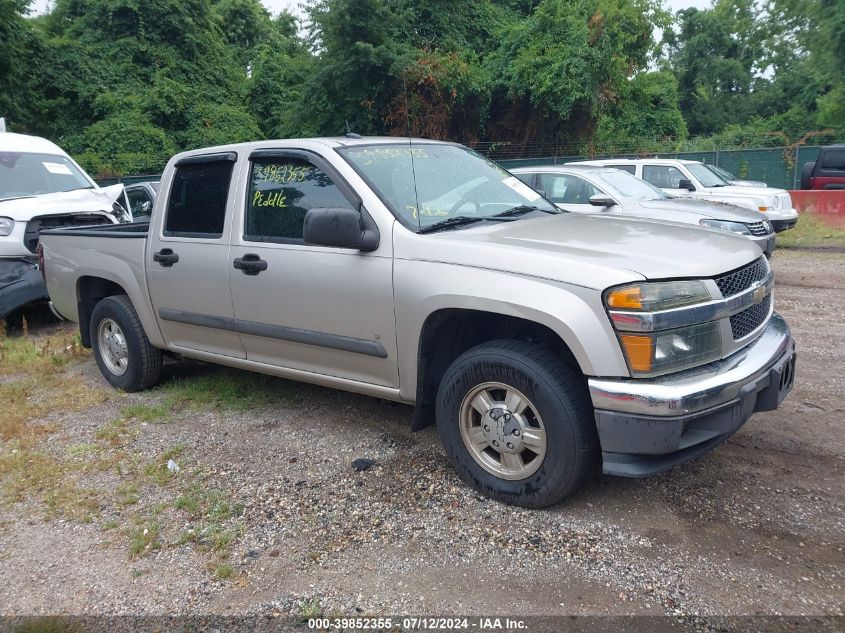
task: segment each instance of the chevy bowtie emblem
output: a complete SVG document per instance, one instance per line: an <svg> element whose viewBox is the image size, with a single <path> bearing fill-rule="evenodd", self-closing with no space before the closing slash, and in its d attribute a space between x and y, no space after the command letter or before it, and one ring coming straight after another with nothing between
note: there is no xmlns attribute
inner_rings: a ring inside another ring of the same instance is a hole
<svg viewBox="0 0 845 633"><path fill-rule="evenodd" d="M753 296L753 303L756 305L761 303L765 298L766 294L766 290L765 286L759 285L754 289Z"/></svg>

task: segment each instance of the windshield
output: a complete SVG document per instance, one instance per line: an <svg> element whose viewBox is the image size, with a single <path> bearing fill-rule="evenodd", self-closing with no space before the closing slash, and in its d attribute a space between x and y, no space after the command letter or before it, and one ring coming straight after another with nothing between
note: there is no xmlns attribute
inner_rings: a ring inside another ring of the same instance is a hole
<svg viewBox="0 0 845 633"><path fill-rule="evenodd" d="M464 217L485 219L519 208L535 207L547 213L561 212L532 189L491 161L462 146L425 143L405 144L385 144L347 147L338 150L369 182L403 223L415 229L421 229L451 218Z"/></svg>
<svg viewBox="0 0 845 633"><path fill-rule="evenodd" d="M66 157L59 155L0 151L0 199L24 197L68 191L83 188L93 188L92 184L76 165Z"/></svg>
<svg viewBox="0 0 845 633"><path fill-rule="evenodd" d="M707 168L718 176L725 180L729 182L737 179L733 174L722 168L713 165L705 164Z"/></svg>
<svg viewBox="0 0 845 633"><path fill-rule="evenodd" d="M729 183L723 178L712 171L706 165L699 163L689 163L685 165L689 170L701 183L705 187L716 187L725 186Z"/></svg>
<svg viewBox="0 0 845 633"><path fill-rule="evenodd" d="M609 169L593 174L594 176L604 188L609 189L611 194L615 197L640 200L654 200L670 198L662 190L647 182L636 177L625 171L617 169Z"/></svg>

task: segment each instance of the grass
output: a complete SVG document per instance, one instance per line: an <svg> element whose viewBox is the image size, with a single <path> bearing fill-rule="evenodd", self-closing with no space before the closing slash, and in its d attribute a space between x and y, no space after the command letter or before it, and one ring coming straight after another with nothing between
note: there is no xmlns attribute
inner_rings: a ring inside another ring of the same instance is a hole
<svg viewBox="0 0 845 633"><path fill-rule="evenodd" d="M212 369L207 373L187 379L183 378L174 379L163 387L165 394L165 405L170 409L188 407L197 409L209 407L232 410L246 410L264 406L287 404L295 400L296 395L287 382L278 378L247 372L228 369Z"/></svg>
<svg viewBox="0 0 845 633"><path fill-rule="evenodd" d="M319 598L317 597L313 597L303 601L299 608L299 616L302 621L306 621L310 619L320 617L323 613Z"/></svg>
<svg viewBox="0 0 845 633"><path fill-rule="evenodd" d="M159 539L160 530L157 522L141 521L139 525L130 531L129 560L135 560L141 556L151 551L161 549L162 545Z"/></svg>
<svg viewBox="0 0 845 633"><path fill-rule="evenodd" d="M778 234L776 238L776 246L783 248L844 247L845 247L845 227L833 227L823 222L815 216L810 214L802 214L795 228Z"/></svg>
<svg viewBox="0 0 845 633"><path fill-rule="evenodd" d="M289 403L296 397L284 380L224 369L210 369L195 377L174 380L162 387L155 402L132 402L121 405L115 417L98 427L91 436L67 445L45 439L61 429L61 414L81 410L105 401L123 398L111 390L94 388L70 370L73 361L89 357L74 331L67 327L47 336L30 336L25 328L22 336L6 337L0 329L0 465L0 503L9 505L28 500L40 501L47 519L59 517L88 523L105 513L101 528L125 536L130 561L164 548L186 543L209 556L207 570L217 580L229 579L236 571L228 561L230 549L243 532L239 507L233 503L228 492L207 485L201 469L187 458L185 446L175 443L153 459L128 448L146 426L171 422L173 414L184 408L241 410ZM96 490L85 485L85 474L110 471L115 482ZM171 459L180 466L178 471L167 468ZM185 525L182 536L172 525Z"/></svg>

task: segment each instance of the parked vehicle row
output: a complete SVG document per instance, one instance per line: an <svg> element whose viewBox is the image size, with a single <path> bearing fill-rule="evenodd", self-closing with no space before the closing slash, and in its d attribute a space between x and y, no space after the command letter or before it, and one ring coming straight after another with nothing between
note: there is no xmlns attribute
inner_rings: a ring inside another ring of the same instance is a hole
<svg viewBox="0 0 845 633"><path fill-rule="evenodd" d="M36 253L41 231L48 228L102 224L109 225L130 220L122 185L100 188L75 161L56 145L42 138L0 131L0 319L22 306L34 301L47 300L47 289L41 274L38 270Z"/></svg>
<svg viewBox="0 0 845 633"><path fill-rule="evenodd" d="M113 386L133 392L157 383L164 355L194 358L414 404L413 429L435 424L446 452L459 475L483 494L508 503L536 507L552 504L576 491L598 467L609 474L638 477L660 472L704 454L729 437L755 412L776 409L793 386L795 345L786 322L774 312L774 276L758 245L734 232L608 213L567 213L510 173L457 144L420 140L361 137L254 142L184 152L168 161L149 223L55 229L41 234L46 282L57 311L79 324L82 344L91 347L102 374Z"/></svg>
<svg viewBox="0 0 845 633"><path fill-rule="evenodd" d="M589 161L579 161L575 164L600 165L624 170L660 188L670 195L725 203L750 209L761 214L771 222L777 233L794 227L798 220L798 212L793 208L790 194L785 190L766 187L734 186L703 164L696 161L669 159L605 159Z"/></svg>
<svg viewBox="0 0 845 633"><path fill-rule="evenodd" d="M692 199L675 199L649 183L639 179L627 172L615 168L576 164L519 168L512 171L515 175L562 209L579 213L611 213L666 222L671 221L729 231L745 236L757 244L767 256L771 256L775 243L774 231L771 223L757 212L738 207Z"/></svg>

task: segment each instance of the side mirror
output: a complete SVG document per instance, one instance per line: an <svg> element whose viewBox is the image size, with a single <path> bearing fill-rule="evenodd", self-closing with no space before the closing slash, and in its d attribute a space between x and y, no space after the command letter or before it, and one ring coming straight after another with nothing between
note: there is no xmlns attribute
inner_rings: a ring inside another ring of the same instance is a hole
<svg viewBox="0 0 845 633"><path fill-rule="evenodd" d="M375 250L379 242L378 232L374 228L366 228L362 220L362 213L351 208L315 208L308 211L305 217L303 231L304 241L309 244L346 248L354 248L366 252Z"/></svg>
<svg viewBox="0 0 845 633"><path fill-rule="evenodd" d="M691 192L697 190L691 180L687 179L680 179L677 188L680 189L685 189Z"/></svg>
<svg viewBox="0 0 845 633"><path fill-rule="evenodd" d="M589 204L594 206L603 207L610 207L615 205L616 203L614 199L606 195L602 194L595 194L589 198Z"/></svg>

